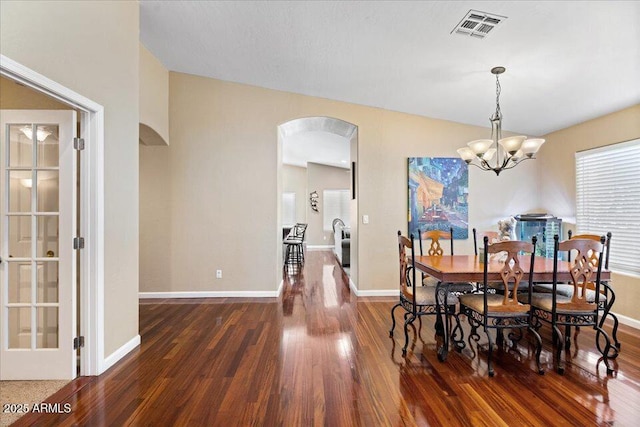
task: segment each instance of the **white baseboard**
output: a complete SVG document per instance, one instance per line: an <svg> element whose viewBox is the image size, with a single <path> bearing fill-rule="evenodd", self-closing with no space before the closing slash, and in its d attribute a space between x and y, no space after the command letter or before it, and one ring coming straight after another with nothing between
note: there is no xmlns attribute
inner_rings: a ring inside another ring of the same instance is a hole
<svg viewBox="0 0 640 427"><path fill-rule="evenodd" d="M640 330L640 320L635 319L627 316L616 313L612 313L618 318L619 322L623 324Z"/></svg>
<svg viewBox="0 0 640 427"><path fill-rule="evenodd" d="M357 288L354 282L352 280L350 276L349 279L349 287L352 292L357 296L358 289Z"/></svg>
<svg viewBox="0 0 640 427"><path fill-rule="evenodd" d="M140 335L136 335L136 336L122 346L102 361L102 365L100 370L100 374L107 370L119 361L134 349L140 345L141 341Z"/></svg>
<svg viewBox="0 0 640 427"><path fill-rule="evenodd" d="M277 291L277 295L278 299L282 294L284 285L284 280L281 280L280 284Z"/></svg>
<svg viewBox="0 0 640 427"><path fill-rule="evenodd" d="M398 296L400 291L396 289L378 290L358 290L355 285L353 281L349 278L349 285L351 290L357 297L392 296Z"/></svg>
<svg viewBox="0 0 640 427"><path fill-rule="evenodd" d="M281 285L279 290L273 291L199 291L177 292L139 292L139 298L160 299L187 298L234 298L238 297L251 298L260 298L277 297L281 291L282 285Z"/></svg>
<svg viewBox="0 0 640 427"><path fill-rule="evenodd" d="M395 289L390 289L392 290L386 289L388 290L359 290L356 295L359 297L389 296L393 296L398 297L399 293L399 290Z"/></svg>
<svg viewBox="0 0 640 427"><path fill-rule="evenodd" d="M349 285L351 292L355 293L353 294L357 296L358 296L358 290L354 282L349 277Z"/></svg>

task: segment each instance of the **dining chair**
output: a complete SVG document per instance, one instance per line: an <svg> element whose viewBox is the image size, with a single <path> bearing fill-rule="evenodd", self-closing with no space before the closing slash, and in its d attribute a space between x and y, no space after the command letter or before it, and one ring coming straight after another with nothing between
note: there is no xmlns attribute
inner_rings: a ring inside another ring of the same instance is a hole
<svg viewBox="0 0 640 427"><path fill-rule="evenodd" d="M615 301L615 293L611 285L608 281L603 280L601 283L600 296L598 303L599 309L602 313L600 317L600 326L602 328L607 317L611 317L613 324L611 336L613 340L615 349L608 357L615 358L621 347L617 334L619 323L617 316L610 311ZM608 271L609 263L610 248L612 233L608 232L605 237L604 252L604 269ZM571 284L557 283L557 292L559 295L571 298L573 294L574 288ZM569 229L568 234L569 240L574 239L587 239L599 242L603 236L592 234L582 234L574 235ZM553 286L551 283L534 284L533 291L551 293ZM567 325L565 329L565 348L569 349L571 345L571 335L570 331L571 325ZM595 289L586 289L586 299L591 302L595 301ZM597 267L599 260L596 254L590 253L589 260L594 267ZM603 351L603 344L599 339L595 342L600 352ZM571 262L571 251L567 255L567 260ZM576 335L579 331L579 326L574 325L576 329Z"/></svg>
<svg viewBox="0 0 640 427"><path fill-rule="evenodd" d="M404 236L398 230L399 272L399 301L391 310L392 326L388 334L392 338L396 323L394 313L397 307L404 308L404 327L405 341L401 355L406 356L409 339L408 334L408 326L418 318L424 315L437 315L439 310L448 317L445 322L445 334L449 335L450 316L454 315L456 322L455 330L461 330L458 316L455 309L458 299L455 295L451 294L437 302L437 286L416 286L416 275L414 241L413 234L408 238Z"/></svg>
<svg viewBox="0 0 640 427"><path fill-rule="evenodd" d="M450 255L454 255L453 227L450 227L448 232L440 230L431 230L422 232L418 228L418 235L421 237L418 239L420 255L437 256L444 256L444 250L441 243L441 239L450 241ZM476 289L475 288L474 284L466 282L454 283L448 284L448 291L457 293L472 292ZM422 284L425 286L437 286L441 283L436 279L422 272ZM423 250L423 241L426 241L429 245L426 255Z"/></svg>
<svg viewBox="0 0 640 427"><path fill-rule="evenodd" d="M297 264L301 265L304 264L304 240L307 227L307 224L303 223L296 223L287 236L283 241L286 247L285 252L285 264Z"/></svg>
<svg viewBox="0 0 640 427"><path fill-rule="evenodd" d="M474 251L475 255L478 256L478 237L480 237L480 241L483 242L484 237L487 236L490 244L494 243L499 241L499 233L496 231L485 231L477 232L476 228L472 228L472 233L473 231Z"/></svg>
<svg viewBox="0 0 640 427"><path fill-rule="evenodd" d="M479 254L478 237L484 250L484 237L486 236L489 240L489 245L500 241L500 234L496 231L482 231L478 232L475 227L473 228L474 250L475 255L478 256ZM489 283L490 292L502 293L504 292L504 288L502 284ZM511 289L508 290L511 291Z"/></svg>
<svg viewBox="0 0 640 427"><path fill-rule="evenodd" d="M512 342L512 348L516 348L518 342L522 337L522 329L527 329L535 339L536 349L536 361L539 374L544 374L540 361L542 345L541 337L533 327L533 319L530 305L518 301L518 291L526 272L521 268L519 256L529 254L530 258L528 276L532 277L534 269L536 237L534 236L531 243L520 241L505 241L489 244L489 238L484 235L483 274L483 281L481 285L480 293L459 295L460 307L460 312L465 314L471 327L469 338L469 344L472 348L471 340L479 341L478 327L482 327L488 339L488 375L493 378L494 372L492 361L494 342L489 330L496 329L496 341L501 346L503 342L503 330L512 329L508 337ZM501 265L500 275L502 284L506 290L512 284L512 292L506 292L499 294L489 292L489 280L488 275L489 255L506 251L507 257ZM513 333L514 328L519 331L519 336ZM528 287L530 292L532 285L529 279Z"/></svg>
<svg viewBox="0 0 640 427"><path fill-rule="evenodd" d="M552 288L552 293L531 293L530 300L536 328L540 327L543 321L551 324L553 331L553 344L556 350L557 370L559 374L564 374L564 363L562 359L562 351L566 346L559 326L592 326L596 332L596 340L605 339L604 349L599 349L603 357L608 375L613 372L609 359L611 354L616 352L606 331L602 328L599 320L601 291L601 273L603 266L603 254L605 250L605 237L603 236L597 241L590 239L580 239L576 238L560 242L558 235L554 235L554 264ZM571 296L566 296L559 293L557 276L559 252L576 252L575 258L571 263L571 280L569 284L573 289ZM588 297L589 291L593 291L593 298Z"/></svg>

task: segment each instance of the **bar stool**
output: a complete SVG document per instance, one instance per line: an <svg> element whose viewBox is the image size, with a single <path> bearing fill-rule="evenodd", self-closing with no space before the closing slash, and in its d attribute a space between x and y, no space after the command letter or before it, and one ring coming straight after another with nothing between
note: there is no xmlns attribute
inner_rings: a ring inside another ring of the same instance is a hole
<svg viewBox="0 0 640 427"><path fill-rule="evenodd" d="M288 236L283 241L286 247L285 252L285 265L290 264L297 264L302 265L304 262L304 249L303 244L307 226L307 224L301 223L297 223L291 230Z"/></svg>

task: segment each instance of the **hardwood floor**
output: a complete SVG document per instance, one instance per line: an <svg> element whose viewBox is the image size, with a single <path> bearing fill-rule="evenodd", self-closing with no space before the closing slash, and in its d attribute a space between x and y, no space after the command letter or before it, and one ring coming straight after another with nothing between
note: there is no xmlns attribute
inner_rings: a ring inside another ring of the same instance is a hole
<svg viewBox="0 0 640 427"><path fill-rule="evenodd" d="M473 357L467 348L462 354L452 351L444 364L437 360L432 316L423 318L419 339L411 341L406 360L400 356L404 338L399 311L395 339L389 338L390 310L397 298L356 298L349 290L346 279L331 253L308 251L303 274L288 276L281 299L143 300L140 306L141 346L100 377L80 378L47 400L53 403L71 403L71 414L28 414L14 425L126 425L289 426L510 425L609 425L636 426L640 417L640 333L622 325L618 334L623 346L614 376L608 378L593 343L594 333L584 327L568 356L564 377L554 372L549 333L544 336L543 365L547 373L543 377L536 374L533 350L524 338L516 351L498 350L495 362L496 377L486 376L486 350Z"/></svg>

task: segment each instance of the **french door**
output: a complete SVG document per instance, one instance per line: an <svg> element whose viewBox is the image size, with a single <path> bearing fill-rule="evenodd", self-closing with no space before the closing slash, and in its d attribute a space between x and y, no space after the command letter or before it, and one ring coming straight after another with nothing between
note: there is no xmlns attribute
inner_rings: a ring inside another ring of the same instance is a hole
<svg viewBox="0 0 640 427"><path fill-rule="evenodd" d="M0 158L0 380L32 379L71 379L76 377L76 357L73 345L76 323L76 259L73 247L76 225L77 159L73 144L76 131L76 112L67 110L1 110L0 115L1 129Z"/></svg>

